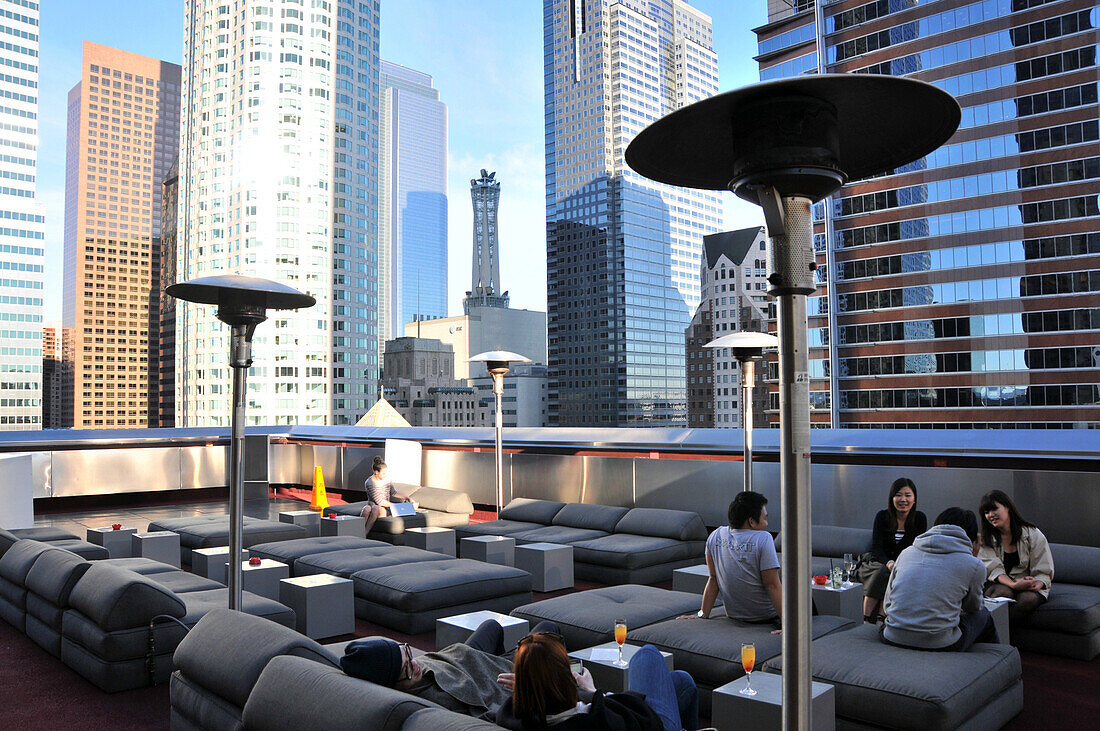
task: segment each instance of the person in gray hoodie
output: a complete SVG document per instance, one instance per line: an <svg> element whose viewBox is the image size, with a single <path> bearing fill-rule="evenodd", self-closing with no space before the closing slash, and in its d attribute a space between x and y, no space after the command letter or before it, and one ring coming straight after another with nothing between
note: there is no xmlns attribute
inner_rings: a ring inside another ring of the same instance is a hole
<svg viewBox="0 0 1100 731"><path fill-rule="evenodd" d="M985 566L976 556L979 547L977 518L972 511L952 506L937 517L934 527L917 537L911 546L901 552L890 575L884 599L886 618L880 629L880 638L887 644L916 649L947 651L965 651L976 642L998 642L991 614L982 605Z"/></svg>

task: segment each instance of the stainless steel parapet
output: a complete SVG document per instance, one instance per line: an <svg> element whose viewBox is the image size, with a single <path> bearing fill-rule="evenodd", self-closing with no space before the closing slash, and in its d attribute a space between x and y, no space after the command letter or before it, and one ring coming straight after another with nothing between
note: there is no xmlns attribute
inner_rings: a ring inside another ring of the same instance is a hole
<svg viewBox="0 0 1100 731"><path fill-rule="evenodd" d="M887 486L899 476L909 476L918 486L918 507L931 519L952 504L975 509L981 494L997 487L1014 498L1025 517L1039 525L1051 541L1100 546L1095 525L1100 513L1100 442L1091 431L899 431L813 430L812 509L814 523L869 528L877 511L886 507ZM504 501L516 496L630 506L675 508L699 512L709 526L724 524L729 501L742 489L741 430L587 429L510 429L505 432ZM0 436L0 453L32 452L34 497L58 497L226 486L227 430L120 430L112 432L9 432ZM250 444L268 437L267 479L273 484L312 485L313 465L321 465L328 488L361 490L374 454L382 454L385 437L411 439L423 443L423 483L467 492L477 504L494 504L493 429L375 429L297 427L247 430ZM775 429L755 429L754 434L753 487L779 506L778 438ZM774 509L771 529L782 528Z"/></svg>

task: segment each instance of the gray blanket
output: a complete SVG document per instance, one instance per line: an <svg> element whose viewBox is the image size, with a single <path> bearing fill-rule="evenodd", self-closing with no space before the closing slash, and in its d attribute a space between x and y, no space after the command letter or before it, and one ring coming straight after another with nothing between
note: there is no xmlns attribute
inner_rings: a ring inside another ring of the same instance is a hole
<svg viewBox="0 0 1100 731"><path fill-rule="evenodd" d="M496 681L498 674L512 671L512 661L477 650L462 644L455 644L435 653L428 653L416 659L424 670L421 680L406 691L458 713L478 717L485 716L502 704L511 693Z"/></svg>

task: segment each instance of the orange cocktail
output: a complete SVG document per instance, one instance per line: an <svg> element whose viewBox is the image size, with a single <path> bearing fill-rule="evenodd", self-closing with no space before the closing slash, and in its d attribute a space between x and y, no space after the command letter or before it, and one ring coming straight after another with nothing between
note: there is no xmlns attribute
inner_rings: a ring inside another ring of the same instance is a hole
<svg viewBox="0 0 1100 731"><path fill-rule="evenodd" d="M741 647L741 658L742 666L746 674L746 687L739 692L742 694L751 696L757 694L751 687L751 673L755 664L755 645L751 643L743 643Z"/></svg>
<svg viewBox="0 0 1100 731"><path fill-rule="evenodd" d="M620 619L615 621L614 628L614 636L615 640L618 645L619 653L618 665L624 668L627 664L623 659L623 646L625 642L627 633L627 626L625 620Z"/></svg>

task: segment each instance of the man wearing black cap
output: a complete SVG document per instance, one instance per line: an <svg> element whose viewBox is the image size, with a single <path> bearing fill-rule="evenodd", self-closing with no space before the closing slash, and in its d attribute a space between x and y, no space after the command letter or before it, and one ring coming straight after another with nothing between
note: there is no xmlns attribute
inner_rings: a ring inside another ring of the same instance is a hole
<svg viewBox="0 0 1100 731"><path fill-rule="evenodd" d="M439 651L413 658L410 645L383 638L367 638L349 643L340 662L345 673L381 685L394 688L433 702L455 712L488 719L509 696L511 691L497 682L498 675L512 672L512 652L504 654L503 630L500 624L491 619L484 621L465 642L454 644ZM532 632L559 633L557 624L545 621L539 623Z"/></svg>

